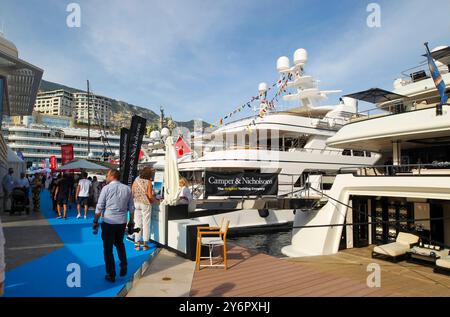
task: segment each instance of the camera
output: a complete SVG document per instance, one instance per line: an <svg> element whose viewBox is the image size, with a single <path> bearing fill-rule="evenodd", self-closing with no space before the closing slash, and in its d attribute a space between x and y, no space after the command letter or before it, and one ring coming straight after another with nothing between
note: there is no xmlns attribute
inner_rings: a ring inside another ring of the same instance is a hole
<svg viewBox="0 0 450 317"><path fill-rule="evenodd" d="M132 234L140 232L141 229L139 228L135 228L134 225L135 225L134 222L129 222L127 228L127 232L129 235L133 235Z"/></svg>

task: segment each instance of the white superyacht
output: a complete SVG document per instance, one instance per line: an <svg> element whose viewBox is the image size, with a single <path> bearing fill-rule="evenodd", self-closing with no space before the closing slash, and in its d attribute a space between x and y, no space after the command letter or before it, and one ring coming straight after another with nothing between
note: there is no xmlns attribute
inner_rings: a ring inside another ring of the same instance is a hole
<svg viewBox="0 0 450 317"><path fill-rule="evenodd" d="M321 90L313 77L305 73L304 68L308 58L306 50L298 49L294 54L294 66L290 66L289 58L285 56L279 58L277 62L277 70L286 81L281 84L282 100L295 103L283 109L279 106L266 108L267 101L260 97L261 104L257 115L226 124L209 133L194 138L192 155L185 157L178 162L179 172L191 180L197 201L198 213L190 216L203 223L218 224L223 217L231 221L230 227L236 229L266 229L270 226L283 226L291 223L294 218L293 209L302 208L302 203L287 203L280 198L304 198L306 185L322 190L329 189L338 170L343 167L372 165L379 159L378 155L365 150L340 149L327 146L326 141L342 128L356 112L357 104L355 100L350 98L342 98L338 105L319 105L327 99L327 94L338 92ZM244 172L271 173L278 173L278 195L271 200L266 198L266 203L246 197L204 196L205 173L209 171L224 173ZM268 88L267 84L262 83L259 87L260 96L266 96ZM319 200L323 197L313 197Z"/></svg>
<svg viewBox="0 0 450 317"><path fill-rule="evenodd" d="M281 250L286 256L295 257L333 254L344 248L363 247L373 244L383 244L393 242L400 232L414 232L428 245L436 245L449 248L450 242L450 108L449 104L442 105L442 114L439 113L440 96L425 64L405 77L395 80L393 92L376 88L350 95L350 97L377 104L376 108L361 115L356 116L334 136L327 140L327 145L335 148L359 150L364 149L382 154L381 165L361 168L354 170L343 169L336 179L328 194L329 198L328 202L322 209L296 213L291 245L285 247ZM431 54L446 86L447 95L450 87L450 46L435 48Z"/></svg>

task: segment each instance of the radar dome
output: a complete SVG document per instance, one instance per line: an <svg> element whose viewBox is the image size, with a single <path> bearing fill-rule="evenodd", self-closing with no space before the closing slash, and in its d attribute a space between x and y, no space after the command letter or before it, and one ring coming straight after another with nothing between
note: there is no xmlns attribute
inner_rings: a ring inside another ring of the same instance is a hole
<svg viewBox="0 0 450 317"><path fill-rule="evenodd" d="M120 156L120 150L116 150L115 149L114 154L116 157Z"/></svg>
<svg viewBox="0 0 450 317"><path fill-rule="evenodd" d="M294 64L297 66L301 66L305 65L308 60L308 54L306 50L302 48L298 49L294 52Z"/></svg>
<svg viewBox="0 0 450 317"><path fill-rule="evenodd" d="M91 152L88 154L88 158L93 158L95 156L93 152Z"/></svg>
<svg viewBox="0 0 450 317"><path fill-rule="evenodd" d="M267 84L265 82L261 82L258 87L258 91L260 92L264 92L267 91Z"/></svg>
<svg viewBox="0 0 450 317"><path fill-rule="evenodd" d="M153 130L150 134L150 139L155 140L159 140L161 137L161 135L159 131L154 130L154 132Z"/></svg>
<svg viewBox="0 0 450 317"><path fill-rule="evenodd" d="M280 72L287 71L290 67L290 62L288 57L286 56L282 56L278 58L277 63L277 71Z"/></svg>
<svg viewBox="0 0 450 317"><path fill-rule="evenodd" d="M394 89L397 89L402 87L404 82L403 79L399 78L398 78L394 81L393 85Z"/></svg>
<svg viewBox="0 0 450 317"><path fill-rule="evenodd" d="M160 134L162 138L163 137L166 137L170 135L170 133L169 129L165 127L165 128L162 129Z"/></svg>

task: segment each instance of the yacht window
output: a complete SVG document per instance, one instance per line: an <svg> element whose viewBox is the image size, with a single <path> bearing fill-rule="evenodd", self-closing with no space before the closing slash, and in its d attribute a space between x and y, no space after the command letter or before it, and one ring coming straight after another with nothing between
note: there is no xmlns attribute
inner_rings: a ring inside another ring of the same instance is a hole
<svg viewBox="0 0 450 317"><path fill-rule="evenodd" d="M399 103L397 103L392 106L391 112L395 114L401 113L405 112L405 107L403 103L401 102Z"/></svg>
<svg viewBox="0 0 450 317"><path fill-rule="evenodd" d="M428 78L428 77L425 71L424 70L420 70L420 71L415 72L410 75L413 82L415 82Z"/></svg>
<svg viewBox="0 0 450 317"><path fill-rule="evenodd" d="M371 157L371 152L370 151L366 151L365 154L366 157Z"/></svg>
<svg viewBox="0 0 450 317"><path fill-rule="evenodd" d="M351 156L351 150L348 149L344 149L342 153L342 155L347 156Z"/></svg>
<svg viewBox="0 0 450 317"><path fill-rule="evenodd" d="M354 150L353 152L353 156L363 157L364 155L364 151L362 151Z"/></svg>

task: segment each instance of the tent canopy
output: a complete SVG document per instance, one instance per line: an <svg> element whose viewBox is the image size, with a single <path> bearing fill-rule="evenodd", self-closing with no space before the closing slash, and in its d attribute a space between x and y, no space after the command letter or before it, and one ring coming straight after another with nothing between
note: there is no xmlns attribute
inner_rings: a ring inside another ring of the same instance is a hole
<svg viewBox="0 0 450 317"><path fill-rule="evenodd" d="M62 166L58 169L59 171L70 170L78 170L76 169L85 170L97 170L95 171L102 170L108 170L108 168L104 166L95 163L82 159L76 159Z"/></svg>

